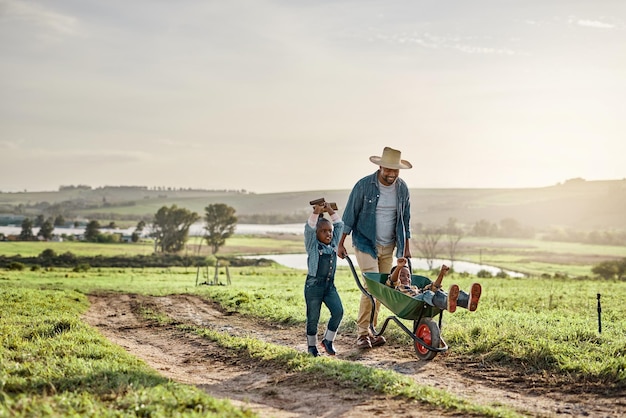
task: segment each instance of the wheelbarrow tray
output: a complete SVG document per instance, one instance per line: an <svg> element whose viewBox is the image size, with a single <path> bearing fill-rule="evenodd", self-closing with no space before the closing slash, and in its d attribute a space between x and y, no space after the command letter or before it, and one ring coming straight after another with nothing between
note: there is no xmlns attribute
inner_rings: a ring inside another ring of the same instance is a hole
<svg viewBox="0 0 626 418"><path fill-rule="evenodd" d="M412 297L386 285L389 274L366 272L363 275L366 280L367 290L379 301L398 317L409 320L418 320L423 317L433 317L440 313L441 310L426 303L423 299L423 293ZM424 276L418 275L411 275L411 284L421 288L431 283L430 279Z"/></svg>

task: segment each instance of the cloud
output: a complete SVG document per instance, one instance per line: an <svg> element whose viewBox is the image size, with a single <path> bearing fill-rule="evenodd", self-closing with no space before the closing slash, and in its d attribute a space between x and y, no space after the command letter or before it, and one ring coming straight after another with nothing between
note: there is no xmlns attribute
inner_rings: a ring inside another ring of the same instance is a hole
<svg viewBox="0 0 626 418"><path fill-rule="evenodd" d="M615 25L599 21L587 20L580 19L575 22L575 23L580 26L590 27L594 28L603 29L612 29L616 27Z"/></svg>
<svg viewBox="0 0 626 418"><path fill-rule="evenodd" d="M0 140L0 150L17 150L19 147L18 143L14 142L16 141Z"/></svg>
<svg viewBox="0 0 626 418"><path fill-rule="evenodd" d="M61 36L67 36L77 34L77 19L71 16L56 12L51 11L38 4L24 1L6 0L2 5L0 12L0 22L21 24L43 30L43 33L37 34L42 37L55 38Z"/></svg>
<svg viewBox="0 0 626 418"><path fill-rule="evenodd" d="M373 42L384 42L401 46L417 46L429 49L440 49L457 50L467 54L484 54L507 55L515 55L519 53L509 48L499 48L488 46L479 46L478 43L490 43L488 38L480 39L470 36L436 35L428 32L408 34L387 34L380 32L373 35L368 39Z"/></svg>

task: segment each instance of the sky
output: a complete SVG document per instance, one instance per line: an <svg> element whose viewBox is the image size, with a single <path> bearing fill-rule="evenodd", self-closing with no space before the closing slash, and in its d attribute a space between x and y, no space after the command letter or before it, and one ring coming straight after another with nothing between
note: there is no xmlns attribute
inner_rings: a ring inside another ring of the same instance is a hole
<svg viewBox="0 0 626 418"><path fill-rule="evenodd" d="M384 147L397 148L414 167L399 174L411 188L520 188L552 186L573 178L607 180L626 179L626 3L622 0L377 0L105 0L0 0L0 191L53 191L64 185L135 186L243 190L258 193L350 189L358 179L377 170L368 157L381 155Z"/></svg>

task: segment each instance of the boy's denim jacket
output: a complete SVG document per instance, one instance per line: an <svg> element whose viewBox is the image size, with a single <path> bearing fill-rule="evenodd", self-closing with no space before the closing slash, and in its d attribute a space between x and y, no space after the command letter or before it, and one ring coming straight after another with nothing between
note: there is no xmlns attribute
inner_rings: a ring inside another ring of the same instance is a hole
<svg viewBox="0 0 626 418"><path fill-rule="evenodd" d="M337 246L343 231L344 225L343 221L338 217L334 220L330 219L333 224L333 234L330 245L322 244L317 238L317 232L316 228L312 228L308 223L305 223L304 238L307 255L308 275L315 277L317 273L319 260L322 254L330 254L334 257L333 260L336 266L337 252Z"/></svg>
<svg viewBox="0 0 626 418"><path fill-rule="evenodd" d="M376 247L376 208L380 194L378 186L378 171L373 174L363 178L356 183L349 196L342 218L344 222L344 231L347 235L352 234L352 243L359 251L369 254L374 258L378 258ZM395 182L397 195L396 250L396 257L404 257L405 240L411 238L410 227L410 199L408 187L404 181L398 177Z"/></svg>

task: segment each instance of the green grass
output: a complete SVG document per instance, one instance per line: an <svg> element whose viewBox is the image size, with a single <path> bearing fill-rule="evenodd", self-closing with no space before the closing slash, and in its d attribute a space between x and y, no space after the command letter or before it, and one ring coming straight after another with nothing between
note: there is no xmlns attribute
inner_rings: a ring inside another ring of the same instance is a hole
<svg viewBox="0 0 626 418"><path fill-rule="evenodd" d="M6 241L0 243L0 255L12 256L18 254L24 257L32 257L37 256L47 249L51 249L57 254L62 254L68 252L78 256L95 256L100 255L107 257L126 255L130 256L137 255L151 255L154 251L154 244L150 241L144 241L137 243L118 243L104 244L76 241L50 242Z"/></svg>
<svg viewBox="0 0 626 418"><path fill-rule="evenodd" d="M87 306L84 294L100 290L157 295L188 293L215 300L231 311L303 328L305 319L303 288L305 272L279 266L230 268L232 286L196 286L197 272L195 268L131 269L93 269L83 272L60 269L15 272L0 270L0 416L128 416L157 414L191 416L248 414L213 400L193 388L167 381L139 361L105 340L78 319ZM450 346L449 355L460 356L517 371L546 374L565 381L588 381L611 388L626 388L626 361L624 356L626 320L626 283L585 279L544 279L541 274L565 273L568 277L577 277L590 270L589 257L624 256L614 247L573 244L548 244L535 240L523 242L517 240L506 243L478 242L483 262L519 271L531 271L535 277L520 279L481 279L483 294L478 312L472 313L460 309L454 314L445 313L442 334ZM355 380L363 387L413 399L440 401L442 394L407 385L402 376L390 374L380 377L379 372L347 362L338 364L330 373L341 382ZM239 340L200 329L192 330L235 350L241 350L252 356L270 352L283 353L263 361L278 362L282 367L319 377L327 359L312 359L287 348L267 347L257 341ZM59 253L69 251L78 255L151 253L152 246L126 244L50 243L23 243L1 242L0 254L38 255L48 247ZM349 270L341 267L336 275L336 283L344 304L345 314L339 333L354 333L360 293ZM261 248L269 253L275 250L302 246L298 241L239 236L226 243L234 248ZM392 323L384 334L412 351L412 340ZM453 274L446 276L444 283L457 283L466 290L476 278ZM450 409L489 415L492 411L477 412L474 407L449 398ZM536 255L567 256L567 263L553 264L535 260ZM597 293L602 295L602 333L598 332ZM320 325L328 321L328 311L323 309ZM184 399L184 411L171 399ZM381 320L392 313L383 307L380 316ZM227 281L222 270L219 281ZM433 277L433 273L414 272ZM199 280L206 280L202 271ZM386 383L376 386L380 379Z"/></svg>
<svg viewBox="0 0 626 418"><path fill-rule="evenodd" d="M626 306L621 303L626 297L626 283L584 280L566 280L531 278L521 279L491 279L480 280L484 288L479 310L473 314L460 308L455 314L445 314L442 333L454 354L478 357L506 367L525 368L530 371L548 370L554 373L622 385L626 384L626 362L622 352L626 342L623 331L626 327ZM76 273L68 271L4 272L0 277L7 285L49 289L70 289L86 293L95 290L110 290L158 295L191 293L216 300L227 309L273 321L304 326L305 308L302 293L305 272L287 268L272 267L268 268L230 268L232 286L195 286L196 272L193 268L104 270ZM336 277L336 283L344 304L345 315L340 333L354 333L360 293L349 270L340 268ZM411 340L398 327L391 325L385 334L411 347ZM462 289L468 289L475 277L446 276L445 283L458 283ZM602 332L598 334L597 293L602 293ZM384 318L392 313L382 307L380 318ZM328 320L328 312L322 310L321 324ZM219 281L226 281L223 270Z"/></svg>
<svg viewBox="0 0 626 418"><path fill-rule="evenodd" d="M57 254L62 254L68 252L78 256L95 256L100 255L105 257L120 256L149 255L154 252L154 242L150 240L146 240L136 243L116 243L106 244L77 241L54 242L24 241L8 241L0 242L0 255L11 256L19 254L24 257L30 257L37 256L47 249L51 249ZM218 255L239 256L239 255L299 253L303 252L302 238L297 236L278 238L267 236L236 235L226 240L226 245L220 249ZM181 255L196 255L198 245L202 255L210 255L210 248L198 237L191 237L187 243L187 249L182 251Z"/></svg>
<svg viewBox="0 0 626 418"><path fill-rule="evenodd" d="M79 319L88 306L85 296L75 291L27 288L5 281L0 284L0 417L52 417L69 416L92 417L178 416L195 417L216 416L251 417L255 414L234 407L227 402L214 399L195 387L175 383L161 376L142 362L111 343Z"/></svg>
<svg viewBox="0 0 626 418"><path fill-rule="evenodd" d="M614 246L545 241L536 239L515 239L466 237L460 241L460 250L456 258L462 260L499 267L504 269L517 271L533 276L540 276L544 274L554 275L555 273L564 274L570 277L592 277L592 267L602 261L612 259L625 257L626 251L623 246Z"/></svg>
<svg viewBox="0 0 626 418"><path fill-rule="evenodd" d="M236 408L227 402L215 400L194 387L175 383L162 377L122 349L110 343L94 330L80 321L80 316L87 308L87 300L80 292L62 289L39 289L16 286L5 280L0 286L0 364L0 417L61 416L99 417L104 416L205 416L238 417L255 416L249 411ZM240 357L244 356L286 372L304 374L309 381L336 382L357 392L377 393L414 400L466 414L484 416L513 417L518 415L507 409L472 405L441 390L416 384L412 379L394 372L374 369L347 361L324 358L314 358L290 348L187 325L177 325L181 329L211 339ZM145 318L154 319L162 325L168 323L168 318L144 309Z"/></svg>
<svg viewBox="0 0 626 418"><path fill-rule="evenodd" d="M489 279L463 278L456 274L445 278L447 284L458 283L462 289L468 289L472 281L480 281L483 286L483 294L478 312L472 313L460 308L455 314L445 313L442 334L455 354L479 357L507 367L524 368L532 371L545 370L564 375L572 374L585 379L608 382L626 387L626 360L623 355L626 339L623 331L626 327L626 307L622 302L626 297L626 283L620 282L577 281L533 278L527 279ZM305 309L302 294L303 274L294 277L290 270L276 271L269 277L249 270L246 274L234 279L231 287L212 286L200 289L200 293L218 301L230 309L267 319L291 323L303 323ZM340 332L354 332L355 323L360 295L352 275L345 270L340 270L335 279L346 311ZM411 339L396 326L390 326L386 333L407 344L407 350L411 347ZM597 292L602 294L602 332L598 333ZM393 314L383 307L379 319ZM321 322L328 320L328 313L323 311Z"/></svg>
<svg viewBox="0 0 626 418"><path fill-rule="evenodd" d="M475 405L451 395L443 390L417 384L411 378L392 371L376 369L346 361L321 357L315 358L287 347L278 346L252 339L236 337L221 333L205 328L198 328L185 325L179 327L215 341L223 347L236 351L240 354L270 365L274 369L282 369L288 372L295 372L305 375L309 381L339 382L342 387L349 387L357 392L378 393L420 402L466 415L476 415L486 417L513 417L519 415L505 408L498 408Z"/></svg>

